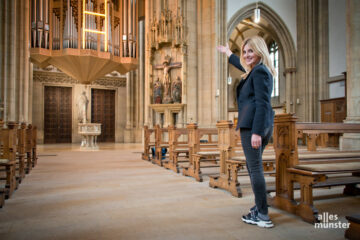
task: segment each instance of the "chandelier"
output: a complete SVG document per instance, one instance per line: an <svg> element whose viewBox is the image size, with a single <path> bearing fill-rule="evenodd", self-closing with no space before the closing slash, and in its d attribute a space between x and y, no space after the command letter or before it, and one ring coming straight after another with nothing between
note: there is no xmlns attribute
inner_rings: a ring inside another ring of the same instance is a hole
<svg viewBox="0 0 360 240"><path fill-rule="evenodd" d="M113 71L117 71L123 74L129 71L137 68L138 59L137 46L137 27L138 5L137 0L31 0L30 16L31 18L31 38L30 42L31 46L30 53L31 61L41 67L52 65L82 83L87 84Z"/></svg>

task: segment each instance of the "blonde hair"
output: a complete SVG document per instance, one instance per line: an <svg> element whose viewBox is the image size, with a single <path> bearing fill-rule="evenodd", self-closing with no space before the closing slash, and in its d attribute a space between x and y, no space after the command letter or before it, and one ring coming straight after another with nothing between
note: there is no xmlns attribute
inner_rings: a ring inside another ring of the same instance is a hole
<svg viewBox="0 0 360 240"><path fill-rule="evenodd" d="M270 58L269 52L266 44L263 38L260 37L255 35L255 36L250 37L245 39L242 44L241 49L241 53L240 62L246 71L247 72L241 76L245 79L250 72L252 68L245 63L243 56L243 52L245 45L249 45L249 47L253 50L256 55L260 57L260 62L258 63L263 63L268 69L273 76L273 78L276 74L276 71Z"/></svg>

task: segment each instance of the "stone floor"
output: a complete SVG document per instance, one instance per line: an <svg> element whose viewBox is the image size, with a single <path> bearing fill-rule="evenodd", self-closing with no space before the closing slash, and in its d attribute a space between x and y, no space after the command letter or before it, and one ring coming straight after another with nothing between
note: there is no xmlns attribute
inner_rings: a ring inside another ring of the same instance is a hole
<svg viewBox="0 0 360 240"><path fill-rule="evenodd" d="M270 216L275 224L275 228L265 229L243 223L240 218L253 204L253 196L249 184L248 177L241 177L244 198L235 198L225 191L209 188L207 178L202 184L189 178L141 160L141 145L131 144L102 144L99 151L80 151L78 144L40 145L38 164L24 180L19 188L0 211L0 239L160 239L275 239L343 239L345 229L315 229L313 225L303 222L300 218L270 207ZM319 210L338 215L340 221L346 222L345 215L360 211L360 197L341 197L341 187L331 189L317 190L316 194L321 200L314 202ZM328 199L320 198L325 194L331 194L332 198ZM275 180L271 178L266 179L270 182Z"/></svg>

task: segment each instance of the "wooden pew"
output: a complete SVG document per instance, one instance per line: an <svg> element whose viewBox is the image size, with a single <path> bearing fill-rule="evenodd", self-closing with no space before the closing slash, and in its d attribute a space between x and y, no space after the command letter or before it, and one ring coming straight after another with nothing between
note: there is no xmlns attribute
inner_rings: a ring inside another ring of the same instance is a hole
<svg viewBox="0 0 360 240"><path fill-rule="evenodd" d="M230 192L233 196L238 197L242 196L240 185L238 180L238 176L247 174L248 173L240 170L246 168L246 158L241 149L241 144L239 132L234 130L233 125L231 121L220 121L217 125L219 133L220 167L220 174L210 176L209 186L215 188L220 188ZM325 161L331 156L332 161L353 161L353 158L359 157L359 152L344 152L324 150L318 153L305 151L307 149L302 149L299 153L299 160L303 163L321 163ZM271 143L269 144L265 150L263 156L263 164L264 174L268 174L273 175L275 172L275 161L276 163L275 152ZM275 189L271 185L267 192L273 192Z"/></svg>
<svg viewBox="0 0 360 240"><path fill-rule="evenodd" d="M313 188L345 185L344 194L359 194L359 189L355 187L360 181L360 155L351 159L341 158L335 158L335 160L329 157L315 163L310 160L307 164L299 163L298 146L297 147L298 130L310 133L316 128L325 132L326 128L316 124L312 126L308 124L306 127L303 123L296 124L296 117L291 114L280 114L275 117L274 136L274 146L276 154L276 191L274 197L269 196L268 202L271 206L279 208L302 217L306 221L312 223L318 221L318 212L313 203ZM299 183L301 196L299 204L294 200L294 182ZM344 132L350 132L349 125L338 123L336 128ZM334 178L328 176L339 173L352 173L352 175L343 177ZM360 125L356 124L351 124L351 132L360 133ZM335 124L331 126L332 131L335 126ZM344 159L348 162L342 162Z"/></svg>
<svg viewBox="0 0 360 240"><path fill-rule="evenodd" d="M30 173L31 169L32 171L33 163L33 127L30 123L26 129L26 140L25 145L26 159L26 163L25 170L26 174Z"/></svg>
<svg viewBox="0 0 360 240"><path fill-rule="evenodd" d="M25 179L25 157L26 153L25 149L26 141L26 123L21 123L19 128L17 130L17 150L18 168L18 172L17 179L18 177L20 184L22 180L24 177Z"/></svg>
<svg viewBox="0 0 360 240"><path fill-rule="evenodd" d="M17 138L17 124L13 122L9 122L7 125L8 128L1 128L0 139L1 143L0 144L2 147L0 153L0 166L5 167L6 175L6 180L5 187L4 191L6 199L9 198L17 187L16 175L15 171L16 167L16 160Z"/></svg>
<svg viewBox="0 0 360 240"><path fill-rule="evenodd" d="M216 126L217 126L218 132L219 141L218 145L220 153L220 175L210 176L209 186L215 188L219 188L224 189L230 192L234 196L238 197L242 197L241 189L237 177L240 166L235 164L228 164L227 160L232 158L235 153L235 136L232 122L224 120L225 121L219 121Z"/></svg>
<svg viewBox="0 0 360 240"><path fill-rule="evenodd" d="M204 167L208 168L215 167L220 167L217 163L219 160L220 153L217 146L217 141L213 141L213 136L217 136L218 132L216 128L198 128L197 124L193 123L187 125L189 141L189 165L183 169L183 175L192 177L201 182L203 180L202 175L201 168ZM201 166L201 162L214 163L211 165L205 166ZM202 142L201 139L203 136L207 136L206 142Z"/></svg>
<svg viewBox="0 0 360 240"><path fill-rule="evenodd" d="M188 158L189 156L188 137L188 132L187 128L177 128L174 126L170 126L168 127L169 137L169 161L163 164L166 169L170 169L177 173L179 173L179 165L180 161L179 159L181 154ZM188 159L186 160L180 162L188 162Z"/></svg>
<svg viewBox="0 0 360 240"><path fill-rule="evenodd" d="M32 167L35 167L37 164L38 157L37 156L37 128L38 127L34 126L32 128L32 135L31 146L32 162Z"/></svg>
<svg viewBox="0 0 360 240"><path fill-rule="evenodd" d="M352 214L354 215L346 216L346 218L350 224L349 228L345 231L345 235L346 239L355 240L359 240L360 238L360 214Z"/></svg>
<svg viewBox="0 0 360 240"><path fill-rule="evenodd" d="M5 188L0 188L0 208L2 208L5 202ZM0 118L0 151L2 151L1 148L2 150L3 142L3 137L2 133L3 135L2 129L4 125L4 123ZM0 158L0 162L2 161Z"/></svg>
<svg viewBox="0 0 360 240"><path fill-rule="evenodd" d="M154 129L150 129L148 126L144 126L144 151L142 154L142 159L144 160L151 161L151 148L154 147L155 147L155 131Z"/></svg>
<svg viewBox="0 0 360 240"><path fill-rule="evenodd" d="M168 133L168 129L166 128L160 128L159 124L158 126L157 124L155 127L155 156L153 160L152 158L152 162L162 167L165 160L166 159L163 159L162 153L162 149L164 148L168 149L169 148L169 144L168 140L169 138Z"/></svg>
<svg viewBox="0 0 360 240"><path fill-rule="evenodd" d="M299 138L303 133L306 137L307 141L307 147L308 151L316 151L317 147L316 141L321 137L322 138L320 142L322 143L320 143L322 147L326 146L326 143L328 138L328 134L334 134L353 133L354 131L358 126L358 124L352 124L332 123L312 123L300 122L296 124Z"/></svg>
<svg viewBox="0 0 360 240"><path fill-rule="evenodd" d="M238 197L242 197L242 194L240 184L238 180L238 177L240 173L240 170L246 168L246 159L243 153L241 143L239 131L236 131L231 121L225 121L218 121L217 126L219 139L220 161L220 174L210 176L209 186L215 188L220 188L230 192L233 196ZM264 173L272 174L274 171L275 156L272 153L273 151L271 146L269 151L267 146L267 150L265 150L263 157L263 165ZM247 175L247 172L243 173L243 175Z"/></svg>

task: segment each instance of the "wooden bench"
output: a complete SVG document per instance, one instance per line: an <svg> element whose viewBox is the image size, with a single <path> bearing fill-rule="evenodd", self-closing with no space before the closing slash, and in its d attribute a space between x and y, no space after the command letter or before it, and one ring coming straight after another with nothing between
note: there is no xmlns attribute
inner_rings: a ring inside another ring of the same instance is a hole
<svg viewBox="0 0 360 240"><path fill-rule="evenodd" d="M144 150L142 154L142 159L144 160L151 161L151 148L154 147L155 147L155 131L154 129L150 129L148 126L144 126Z"/></svg>
<svg viewBox="0 0 360 240"><path fill-rule="evenodd" d="M0 208L2 208L5 202L5 188L0 188ZM2 129L4 125L4 123L0 118L0 151L2 151L3 141ZM2 161L1 159L0 161Z"/></svg>
<svg viewBox="0 0 360 240"><path fill-rule="evenodd" d="M316 131L320 130L326 132L325 127L321 127L317 124L304 126L304 123L296 124L296 117L291 114L280 114L275 117L274 136L274 147L276 154L276 191L274 197L269 196L268 202L271 206L279 208L300 216L304 220L311 223L318 221L318 212L313 203L313 188L320 187L325 187L345 185L344 194L359 194L359 189L355 187L360 181L359 173L360 171L360 154L351 158L341 157L333 158L329 156L323 159L314 161L309 158L307 164L303 162L299 162L298 148L297 144L298 130L311 133L313 129L317 128ZM300 200L298 204L294 198L295 183L298 183L300 187ZM338 123L336 127L341 131L350 132L347 124ZM360 132L360 125L355 124L351 124L352 132ZM349 175L336 178L332 178L331 175L338 174L345 174L350 173Z"/></svg>
<svg viewBox="0 0 360 240"><path fill-rule="evenodd" d="M168 149L169 147L169 142L168 129L166 128L160 128L159 124L158 126L157 124L155 127L155 156L152 160L153 163L158 165L162 167L165 160L164 158L166 158L162 153L162 149Z"/></svg>
<svg viewBox="0 0 360 240"><path fill-rule="evenodd" d="M164 162L163 166L167 169L173 170L174 172L179 173L179 167L180 160L179 159L181 155L187 159L180 161L182 162L188 162L189 155L188 138L188 132L187 128L177 128L174 126L170 126L168 127L169 137L169 160L168 162Z"/></svg>
<svg viewBox="0 0 360 240"><path fill-rule="evenodd" d="M187 125L189 141L189 165L183 169L183 175L192 177L199 181L203 181L202 175L201 168L205 168L220 167L217 163L219 161L220 153L217 145L218 141L213 139L216 137L217 139L218 132L216 128L198 128L197 124L193 123ZM204 162L211 163L204 167L201 163Z"/></svg>
<svg viewBox="0 0 360 240"><path fill-rule="evenodd" d="M17 152L18 168L17 166L18 171L17 178L18 178L20 183L25 177L25 160L26 150L25 152L26 144L26 123L21 123L19 128L17 130Z"/></svg>
<svg viewBox="0 0 360 240"><path fill-rule="evenodd" d="M31 144L32 158L32 167L35 167L37 164L38 157L37 154L37 128L36 126L32 126L32 140L31 142L32 146Z"/></svg>
<svg viewBox="0 0 360 240"><path fill-rule="evenodd" d="M33 131L33 127L30 123L26 129L26 140L25 145L26 159L26 163L25 170L27 174L32 170L33 166Z"/></svg>
<svg viewBox="0 0 360 240"><path fill-rule="evenodd" d="M216 126L218 130L219 142L218 146L220 151L220 174L210 176L209 186L215 188L220 188L230 192L233 196L238 197L242 197L242 194L240 184L238 180L238 176L240 172L240 170L246 168L246 159L243 153L241 143L239 131L236 131L231 121L219 121ZM274 169L274 165L275 159L274 155L268 157L266 152L272 152L272 150L266 150L263 157L263 165L264 171L267 171L269 173L273 173Z"/></svg>
<svg viewBox="0 0 360 240"><path fill-rule="evenodd" d="M360 214L352 214L354 215L346 216L346 218L350 224L349 228L345 231L345 238L352 240L359 240L360 238Z"/></svg>
<svg viewBox="0 0 360 240"><path fill-rule="evenodd" d="M327 145L328 134L337 134L350 133L354 133L354 129L358 128L358 124L354 124L346 123L348 124L336 123L314 123L298 122L296 124L298 135L301 139L301 135L305 135L307 140L307 147L308 151L316 151L317 147L316 141L321 137L322 138L320 142L321 146L324 147Z"/></svg>
<svg viewBox="0 0 360 240"><path fill-rule="evenodd" d="M7 125L7 128L1 128L0 139L1 150L0 153L0 166L5 167L6 175L5 190L4 188L3 193L6 199L10 197L13 193L17 187L16 174L15 172L16 168L16 159L17 137L17 124L13 122L9 122Z"/></svg>

